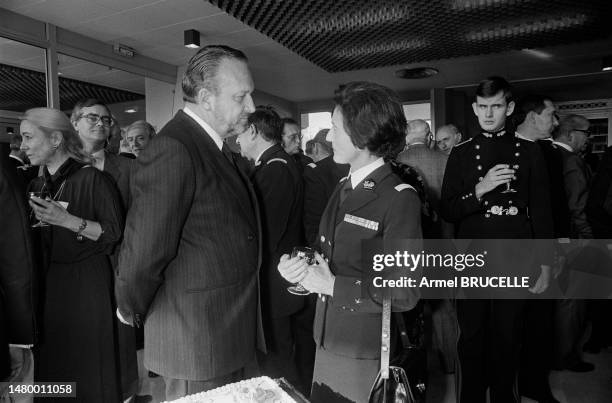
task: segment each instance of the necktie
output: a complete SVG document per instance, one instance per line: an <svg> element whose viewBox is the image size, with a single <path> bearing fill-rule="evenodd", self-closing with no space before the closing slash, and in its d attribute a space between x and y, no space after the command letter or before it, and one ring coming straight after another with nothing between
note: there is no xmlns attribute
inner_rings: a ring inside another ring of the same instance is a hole
<svg viewBox="0 0 612 403"><path fill-rule="evenodd" d="M233 166L235 167L234 159L233 158L232 153L229 147L226 143L223 143L222 150L221 150L224 155L232 165Z"/></svg>
<svg viewBox="0 0 612 403"><path fill-rule="evenodd" d="M340 191L339 205L341 205L352 191L353 190L352 185L352 183L350 177L345 181Z"/></svg>

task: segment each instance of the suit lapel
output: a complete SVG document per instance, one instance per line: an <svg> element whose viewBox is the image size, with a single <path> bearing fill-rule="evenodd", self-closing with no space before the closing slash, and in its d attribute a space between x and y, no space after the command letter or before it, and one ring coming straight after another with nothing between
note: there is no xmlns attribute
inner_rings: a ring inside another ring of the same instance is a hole
<svg viewBox="0 0 612 403"><path fill-rule="evenodd" d="M192 130L192 140L198 149L203 161L207 161L214 166L213 171L222 178L221 183L236 200L244 214L254 228L258 229L256 214L253 204L251 203L252 195L252 189L249 189L248 180L244 174L226 158L213 140L199 124L192 119L181 110L177 114Z"/></svg>

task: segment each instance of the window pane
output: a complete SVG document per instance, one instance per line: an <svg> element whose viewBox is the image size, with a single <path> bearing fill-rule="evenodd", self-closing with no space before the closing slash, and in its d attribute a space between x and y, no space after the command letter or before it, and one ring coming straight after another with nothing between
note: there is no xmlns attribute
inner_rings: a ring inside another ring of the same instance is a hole
<svg viewBox="0 0 612 403"><path fill-rule="evenodd" d="M30 108L46 106L45 49L0 37L0 143L9 143L11 133L18 133L19 117Z"/></svg>

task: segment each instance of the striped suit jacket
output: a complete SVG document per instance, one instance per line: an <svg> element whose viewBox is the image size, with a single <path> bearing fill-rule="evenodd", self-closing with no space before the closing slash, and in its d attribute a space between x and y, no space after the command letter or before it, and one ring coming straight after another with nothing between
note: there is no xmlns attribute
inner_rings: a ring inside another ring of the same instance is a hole
<svg viewBox="0 0 612 403"><path fill-rule="evenodd" d="M191 380L206 380L235 371L254 359L257 342L263 345L259 308L259 285L258 278L261 250L260 224L255 195L247 177L233 166L199 124L180 110L136 160L137 166L130 182L131 200L119 261L116 291L120 312L137 326L144 322L145 336L145 367L166 377Z"/></svg>

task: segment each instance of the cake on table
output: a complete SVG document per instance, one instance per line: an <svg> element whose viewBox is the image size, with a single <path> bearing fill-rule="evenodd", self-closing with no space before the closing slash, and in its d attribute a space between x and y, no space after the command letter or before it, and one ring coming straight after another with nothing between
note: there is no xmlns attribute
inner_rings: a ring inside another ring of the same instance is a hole
<svg viewBox="0 0 612 403"><path fill-rule="evenodd" d="M273 380L267 376L263 376L226 385L212 390L191 395L172 401L172 403L248 403L252 402L261 403L297 403Z"/></svg>

